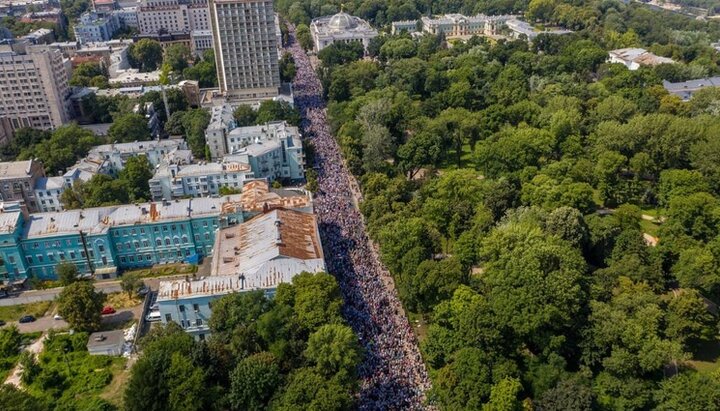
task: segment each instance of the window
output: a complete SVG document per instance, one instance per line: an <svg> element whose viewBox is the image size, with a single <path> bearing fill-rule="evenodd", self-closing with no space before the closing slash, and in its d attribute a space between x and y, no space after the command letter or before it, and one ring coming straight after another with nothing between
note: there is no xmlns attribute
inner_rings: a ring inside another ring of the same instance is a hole
<svg viewBox="0 0 720 411"><path fill-rule="evenodd" d="M170 313L166 313L168 314L165 314L165 318L166 322L170 322L172 321L172 317Z"/></svg>
<svg viewBox="0 0 720 411"><path fill-rule="evenodd" d="M48 254L48 258L50 262L54 262L55 261L55 257L54 254Z"/></svg>
<svg viewBox="0 0 720 411"><path fill-rule="evenodd" d="M195 303L193 305L193 310L197 312L198 310L199 312L199 304Z"/></svg>
<svg viewBox="0 0 720 411"><path fill-rule="evenodd" d="M44 259L42 255L38 255L37 256L36 255L38 262L42 263L44 260Z"/></svg>
<svg viewBox="0 0 720 411"><path fill-rule="evenodd" d="M205 341L205 334L199 334L198 336L200 341Z"/></svg>
<svg viewBox="0 0 720 411"><path fill-rule="evenodd" d="M14 256L10 256L9 255L8 260L11 264L14 264L15 263L15 259Z"/></svg>
<svg viewBox="0 0 720 411"><path fill-rule="evenodd" d="M203 320L199 318L197 319L196 320L196 326L202 326L203 324Z"/></svg>
<svg viewBox="0 0 720 411"><path fill-rule="evenodd" d="M162 240L160 239L156 239L156 245L158 246L162 246Z"/></svg>
<svg viewBox="0 0 720 411"><path fill-rule="evenodd" d="M169 238L165 238L165 245L170 246L171 244L171 242Z"/></svg>
<svg viewBox="0 0 720 411"><path fill-rule="evenodd" d="M76 255L74 251L71 251L70 253L70 257L71 259L75 259L76 257Z"/></svg>
<svg viewBox="0 0 720 411"><path fill-rule="evenodd" d="M98 244L98 248L99 252L104 252L105 250L105 248L103 244Z"/></svg>
<svg viewBox="0 0 720 411"><path fill-rule="evenodd" d="M185 306L183 305L179 305L179 311L181 312L185 312Z"/></svg>
<svg viewBox="0 0 720 411"><path fill-rule="evenodd" d="M26 256L26 261L27 259L28 264L33 264L33 261L32 256Z"/></svg>

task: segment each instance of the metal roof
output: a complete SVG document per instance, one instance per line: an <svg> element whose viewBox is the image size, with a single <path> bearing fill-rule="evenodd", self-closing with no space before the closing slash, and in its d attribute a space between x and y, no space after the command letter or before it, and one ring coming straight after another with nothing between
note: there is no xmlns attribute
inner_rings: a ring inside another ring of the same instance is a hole
<svg viewBox="0 0 720 411"><path fill-rule="evenodd" d="M275 209L236 226L226 228L218 231L213 252L212 275L244 275L248 281L260 287L267 283L272 283L271 278L285 278L304 271L316 272L324 270L323 252L318 232L316 219L313 213L285 209Z"/></svg>

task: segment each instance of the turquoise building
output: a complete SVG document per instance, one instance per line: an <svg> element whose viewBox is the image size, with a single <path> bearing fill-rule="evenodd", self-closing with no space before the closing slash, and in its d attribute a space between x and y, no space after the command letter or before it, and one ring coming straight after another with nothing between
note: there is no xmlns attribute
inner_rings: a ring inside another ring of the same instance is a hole
<svg viewBox="0 0 720 411"><path fill-rule="evenodd" d="M92 274L97 278L111 278L123 270L150 266L158 264L192 261L211 255L217 230L244 221L243 211L240 202L241 194L216 198L198 198L131 205L125 205L46 213L29 214L18 211L0 212L0 257L4 265L0 278L4 283L20 284L30 277L42 279L56 279L55 267L61 262L74 263L82 274Z"/></svg>

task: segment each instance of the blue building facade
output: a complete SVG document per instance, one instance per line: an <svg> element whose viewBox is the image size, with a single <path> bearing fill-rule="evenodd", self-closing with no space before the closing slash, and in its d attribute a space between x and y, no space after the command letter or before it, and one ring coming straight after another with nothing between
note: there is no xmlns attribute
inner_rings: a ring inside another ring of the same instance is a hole
<svg viewBox="0 0 720 411"><path fill-rule="evenodd" d="M27 215L19 211L0 213L0 257L7 272L2 280L9 282L21 282L30 277L42 279L56 279L56 265L64 262L74 263L82 274L95 274L96 278L110 278L122 270L152 266L152 265L187 261L211 255L217 229L243 222L244 216L239 202L240 195L215 198L199 198L133 205L127 205Z"/></svg>

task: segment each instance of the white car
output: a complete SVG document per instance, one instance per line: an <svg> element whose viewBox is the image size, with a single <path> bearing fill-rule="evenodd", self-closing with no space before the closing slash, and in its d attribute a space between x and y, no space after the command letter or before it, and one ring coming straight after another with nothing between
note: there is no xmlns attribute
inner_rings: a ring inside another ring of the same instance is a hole
<svg viewBox="0 0 720 411"><path fill-rule="evenodd" d="M55 319L53 320L63 320L63 317L58 314L55 314L53 318Z"/></svg>
<svg viewBox="0 0 720 411"><path fill-rule="evenodd" d="M161 319L161 315L159 311L152 311L145 317L146 321L151 322L160 321Z"/></svg>

